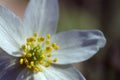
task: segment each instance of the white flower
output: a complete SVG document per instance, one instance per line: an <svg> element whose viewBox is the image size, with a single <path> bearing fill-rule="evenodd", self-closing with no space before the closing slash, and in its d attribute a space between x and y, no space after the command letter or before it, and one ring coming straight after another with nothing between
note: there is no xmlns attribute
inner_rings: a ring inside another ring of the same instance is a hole
<svg viewBox="0 0 120 80"><path fill-rule="evenodd" d="M24 19L20 20L16 15L9 10L1 6L0 7L0 47L6 52L1 52L0 55L0 80L84 80L84 78L80 72L70 64L75 63L83 61L88 59L94 55L97 51L105 45L106 41L102 32L98 30L73 30L56 34L56 29L58 18L58 1L56 0L30 0L24 15ZM33 39L34 39L33 43L35 43L34 46L30 47L32 42L28 43L30 41L28 40L26 45L26 39L32 38L31 37L34 33ZM38 39L38 35L41 36L45 36L39 38L43 38L43 42L40 42L40 46L36 47L39 43L37 42L38 43L34 42ZM37 61L41 61L44 63L37 63ZM36 66L40 67L36 70ZM47 63L51 60L50 64ZM48 55L45 54L50 54L49 55L49 57L47 57ZM33 48L36 49L34 52ZM38 54L40 58L35 58L38 57ZM49 33L50 35L51 33L51 39L50 37ZM38 32L38 34L36 33L34 32ZM29 45L29 49L27 45ZM30 53L30 55L26 54ZM47 41L46 43L44 42ZM54 43L51 42L56 42ZM47 50L45 49L48 48ZM48 53L47 52L48 49Z"/></svg>

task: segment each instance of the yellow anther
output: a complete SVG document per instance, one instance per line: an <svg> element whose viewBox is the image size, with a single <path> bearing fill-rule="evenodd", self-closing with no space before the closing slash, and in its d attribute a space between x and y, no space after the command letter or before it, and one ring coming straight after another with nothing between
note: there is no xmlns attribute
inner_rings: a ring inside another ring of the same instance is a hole
<svg viewBox="0 0 120 80"><path fill-rule="evenodd" d="M30 44L30 48L34 48L35 45L32 43Z"/></svg>
<svg viewBox="0 0 120 80"><path fill-rule="evenodd" d="M24 50L22 51L26 52L29 50L27 48Z"/></svg>
<svg viewBox="0 0 120 80"><path fill-rule="evenodd" d="M26 41L29 42L30 42L30 38L27 38Z"/></svg>
<svg viewBox="0 0 120 80"><path fill-rule="evenodd" d="M56 45L56 43L52 43L52 44L53 49Z"/></svg>
<svg viewBox="0 0 120 80"><path fill-rule="evenodd" d="M27 57L32 57L32 54L31 53L27 53L26 56Z"/></svg>
<svg viewBox="0 0 120 80"><path fill-rule="evenodd" d="M39 72L43 72L43 71L40 67Z"/></svg>
<svg viewBox="0 0 120 80"><path fill-rule="evenodd" d="M34 61L31 61L30 64L32 66L34 66Z"/></svg>
<svg viewBox="0 0 120 80"><path fill-rule="evenodd" d="M59 46L57 45L53 48L56 50L60 49L59 48Z"/></svg>
<svg viewBox="0 0 120 80"><path fill-rule="evenodd" d="M22 57L20 60L20 64L23 64L24 59Z"/></svg>
<svg viewBox="0 0 120 80"><path fill-rule="evenodd" d="M40 61L40 64L44 64L44 61Z"/></svg>
<svg viewBox="0 0 120 80"><path fill-rule="evenodd" d="M22 45L22 49L25 50L26 48L26 46L24 45Z"/></svg>
<svg viewBox="0 0 120 80"><path fill-rule="evenodd" d="M46 47L46 52L52 52L52 47Z"/></svg>
<svg viewBox="0 0 120 80"><path fill-rule="evenodd" d="M48 39L47 41L46 39L46 44L50 44L51 41Z"/></svg>
<svg viewBox="0 0 120 80"><path fill-rule="evenodd" d="M31 69L33 67L31 65L27 65L27 68Z"/></svg>
<svg viewBox="0 0 120 80"><path fill-rule="evenodd" d="M51 57L53 55L51 53L47 55L47 57Z"/></svg>
<svg viewBox="0 0 120 80"><path fill-rule="evenodd" d="M52 47L56 50L60 49L59 48L58 44L57 46L56 43L52 43Z"/></svg>
<svg viewBox="0 0 120 80"><path fill-rule="evenodd" d="M36 38L35 37L31 37L30 39L31 43L32 41L36 41Z"/></svg>
<svg viewBox="0 0 120 80"><path fill-rule="evenodd" d="M50 38L52 36L49 34L47 34L47 38Z"/></svg>
<svg viewBox="0 0 120 80"><path fill-rule="evenodd" d="M35 37L31 37L27 39L27 42L31 42L36 41L36 38Z"/></svg>
<svg viewBox="0 0 120 80"><path fill-rule="evenodd" d="M41 56L42 59L45 59L46 57L43 53Z"/></svg>
<svg viewBox="0 0 120 80"><path fill-rule="evenodd" d="M40 38L42 42L43 40L44 42L44 37L43 36Z"/></svg>
<svg viewBox="0 0 120 80"><path fill-rule="evenodd" d="M53 62L57 62L58 60L58 58L54 58Z"/></svg>
<svg viewBox="0 0 120 80"><path fill-rule="evenodd" d="M31 42L27 42L26 45L31 45Z"/></svg>
<svg viewBox="0 0 120 80"><path fill-rule="evenodd" d="M27 38L26 43L21 46L21 48L23 52L22 51L22 56L19 60L19 63L25 65L27 68L36 72L43 72L42 68L41 67L43 66L48 67L52 64L50 63L57 62L58 58L55 58L51 59L53 49L54 50L58 50L59 48L59 47L56 43L52 43L52 45L50 39L51 35L49 34L47 34L46 37L40 36L42 37L39 37L37 32L35 32L32 37Z"/></svg>
<svg viewBox="0 0 120 80"><path fill-rule="evenodd" d="M24 60L24 61L26 65L28 65L28 61L25 57Z"/></svg>
<svg viewBox="0 0 120 80"><path fill-rule="evenodd" d="M50 65L51 64L47 63L46 62L45 67L49 67Z"/></svg>
<svg viewBox="0 0 120 80"><path fill-rule="evenodd" d="M42 72L43 71L40 66L35 66L34 69L35 72Z"/></svg>
<svg viewBox="0 0 120 80"><path fill-rule="evenodd" d="M36 31L34 34L34 37L37 37L38 35L38 33Z"/></svg>
<svg viewBox="0 0 120 80"><path fill-rule="evenodd" d="M44 37L39 37L38 40L38 42L44 41Z"/></svg>
<svg viewBox="0 0 120 80"><path fill-rule="evenodd" d="M41 42L41 39L39 38L36 40L39 42Z"/></svg>
<svg viewBox="0 0 120 80"><path fill-rule="evenodd" d="M40 37L36 40L39 42L41 42Z"/></svg>
<svg viewBox="0 0 120 80"><path fill-rule="evenodd" d="M47 63L50 64L52 63L52 60L47 60Z"/></svg>

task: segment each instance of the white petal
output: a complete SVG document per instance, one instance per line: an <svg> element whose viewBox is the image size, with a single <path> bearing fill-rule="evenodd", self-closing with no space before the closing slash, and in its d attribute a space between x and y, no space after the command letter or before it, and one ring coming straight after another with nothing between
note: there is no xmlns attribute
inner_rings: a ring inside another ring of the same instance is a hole
<svg viewBox="0 0 120 80"><path fill-rule="evenodd" d="M0 31L1 29L0 34L0 47L10 54L10 55L14 55L15 56L15 54L13 54L13 53L18 51L22 40L23 38L21 34L24 33L20 31L22 31L22 26L20 25L22 25L20 20L16 17L14 13L13 13L7 9L2 7L1 5L0 7Z"/></svg>
<svg viewBox="0 0 120 80"><path fill-rule="evenodd" d="M58 65L54 66L56 65L52 66L48 68L44 68L44 73L47 79L48 80L85 80L85 79L81 73L77 70L71 66L69 65L59 66L61 65Z"/></svg>
<svg viewBox="0 0 120 80"><path fill-rule="evenodd" d="M30 1L26 10L25 14L24 23L27 25L25 26L27 31L29 32L26 32L31 34L31 32L39 32L40 35L44 35L48 33L53 34L56 32L57 23L58 19L58 0L30 0Z"/></svg>
<svg viewBox="0 0 120 80"><path fill-rule="evenodd" d="M54 65L48 68L46 68L42 66L43 72L34 73L30 72L30 70L25 69L21 72L20 73L17 78L16 80L85 80L85 79L81 73L75 68L70 65L66 65L62 66L58 65L60 66Z"/></svg>
<svg viewBox="0 0 120 80"><path fill-rule="evenodd" d="M56 35L54 37L53 35L52 41L56 42L60 47L61 48L57 51L53 52L54 56L54 57L58 57L59 60L58 60L57 64L68 64L78 62L80 62L90 58L91 57L95 54L96 54L96 53L99 49L100 48L104 46L106 42L105 38L102 32L98 30L85 30L81 31L77 30L73 30L73 31L64 32Z"/></svg>
<svg viewBox="0 0 120 80"><path fill-rule="evenodd" d="M17 80L34 80L32 74L32 72L31 71L27 69L23 69L18 75L16 79Z"/></svg>
<svg viewBox="0 0 120 80"><path fill-rule="evenodd" d="M32 80L48 80L45 75L44 72L39 72L33 75L34 79Z"/></svg>
<svg viewBox="0 0 120 80"><path fill-rule="evenodd" d="M25 70L21 71L19 75L18 75L16 80L47 80L46 77L45 77L43 72L33 73L29 70L27 69L23 69Z"/></svg>
<svg viewBox="0 0 120 80"><path fill-rule="evenodd" d="M7 53L3 52L4 53L0 53L0 80L15 80L17 76L22 69L21 66L20 66L16 64L15 63L15 58L11 57L13 56L7 55Z"/></svg>

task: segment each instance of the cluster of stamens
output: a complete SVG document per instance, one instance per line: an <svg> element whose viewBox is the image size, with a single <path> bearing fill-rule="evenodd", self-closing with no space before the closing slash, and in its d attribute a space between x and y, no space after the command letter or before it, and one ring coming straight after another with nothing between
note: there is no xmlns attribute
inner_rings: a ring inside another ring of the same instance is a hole
<svg viewBox="0 0 120 80"><path fill-rule="evenodd" d="M50 63L57 62L58 58L55 58L51 59L52 55L52 53L54 50L58 50L59 48L59 46L55 43L51 43L50 37L52 36L49 34L46 35L46 37L40 36L39 38L38 33L35 32L33 36L26 39L26 43L22 45L22 52L23 50L22 56L19 61L21 65L22 64L23 64L28 68L36 72L41 72L43 71L41 67L42 66L48 67L52 64Z"/></svg>

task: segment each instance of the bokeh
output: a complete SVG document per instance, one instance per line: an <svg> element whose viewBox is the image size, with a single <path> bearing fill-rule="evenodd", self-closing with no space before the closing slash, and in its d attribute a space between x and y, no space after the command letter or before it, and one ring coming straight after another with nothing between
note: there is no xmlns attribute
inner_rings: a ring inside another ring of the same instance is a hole
<svg viewBox="0 0 120 80"><path fill-rule="evenodd" d="M75 64L80 70L86 78L88 80L120 80L120 1L118 0L60 0L60 19L58 28L58 32L65 31L73 29L78 29L83 30L90 29L98 29L102 31L107 39L107 43L105 47L101 49L100 50L95 56L88 60L78 64Z"/></svg>

